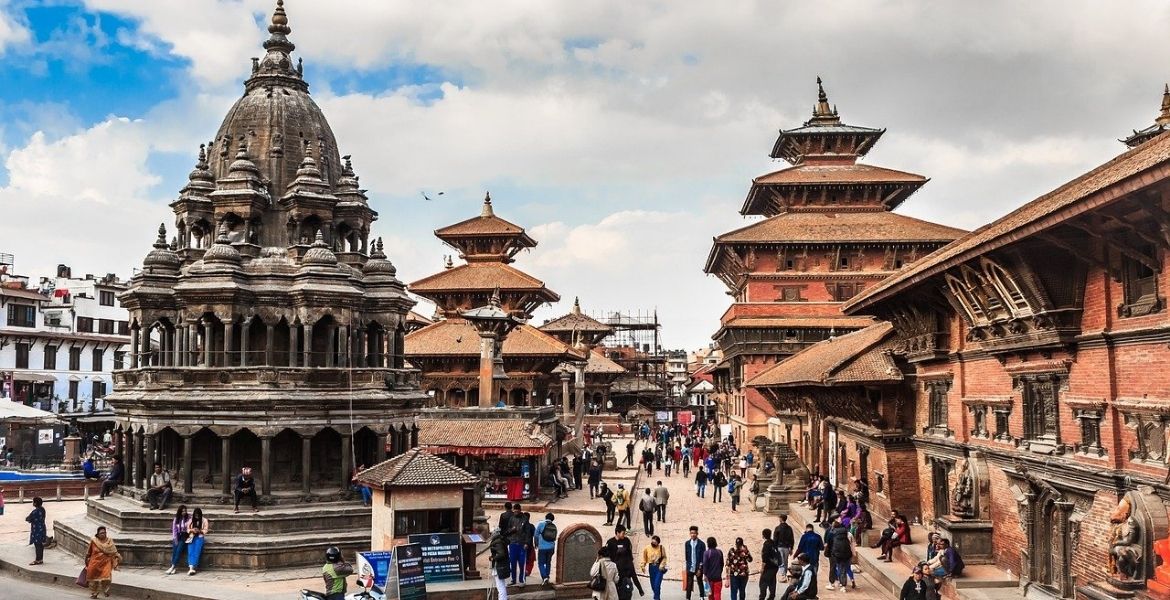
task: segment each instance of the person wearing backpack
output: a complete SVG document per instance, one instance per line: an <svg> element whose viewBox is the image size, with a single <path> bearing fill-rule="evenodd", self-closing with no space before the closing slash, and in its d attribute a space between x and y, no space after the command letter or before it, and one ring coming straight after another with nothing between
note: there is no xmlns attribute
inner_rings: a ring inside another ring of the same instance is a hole
<svg viewBox="0 0 1170 600"><path fill-rule="evenodd" d="M831 577L827 589L834 589L833 579L840 585L841 591L845 593L848 580L853 576L851 566L853 550L848 530L842 525L838 519L834 519L833 527L826 536L827 548L830 558L830 566L835 569L835 573L831 573ZM852 586L856 588L855 581Z"/></svg>
<svg viewBox="0 0 1170 600"><path fill-rule="evenodd" d="M490 560L493 578L497 587L499 600L507 600L507 581L510 575L510 567L508 543L506 537L498 527L492 531L489 542Z"/></svg>
<svg viewBox="0 0 1170 600"><path fill-rule="evenodd" d="M598 557L590 571L591 578L588 586L591 591L591 597L595 600L619 600L617 584L619 578L617 566L610 557L610 550L608 546L602 546L598 551Z"/></svg>
<svg viewBox="0 0 1170 600"><path fill-rule="evenodd" d="M618 488L614 495L613 501L616 507L618 516L617 519L617 525L627 528L631 527L631 511L632 499L629 492L625 488L624 484L618 483Z"/></svg>
<svg viewBox="0 0 1170 600"><path fill-rule="evenodd" d="M722 501L723 489L728 486L728 479L720 469L720 471L715 471L713 482L713 503Z"/></svg>
<svg viewBox="0 0 1170 600"><path fill-rule="evenodd" d="M737 512L737 507L740 501L741 495L742 481L738 474L733 474L728 483L728 493L731 499L731 508L733 512Z"/></svg>
<svg viewBox="0 0 1170 600"><path fill-rule="evenodd" d="M543 585L549 585L550 581L551 561L555 551L558 532L552 513L547 513L544 520L538 523L535 527L534 545L537 549L537 563Z"/></svg>

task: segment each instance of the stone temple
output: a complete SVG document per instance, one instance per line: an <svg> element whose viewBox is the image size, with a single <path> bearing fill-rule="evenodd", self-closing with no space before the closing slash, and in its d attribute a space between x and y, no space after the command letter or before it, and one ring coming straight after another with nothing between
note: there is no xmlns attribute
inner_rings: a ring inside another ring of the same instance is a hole
<svg viewBox="0 0 1170 600"><path fill-rule="evenodd" d="M168 555L172 511L149 511L144 499L152 463L159 462L172 473L175 496L170 506L202 507L214 523L204 554L203 567L263 568L318 564L324 547L333 544L347 551L369 547L370 513L347 489L354 467L374 464L417 445L416 413L428 397L419 390L417 372L403 367L405 319L413 304L370 229L379 214L370 208L347 156L343 158L325 116L310 96L300 60L293 61L288 17L278 0L263 58L255 59L242 96L229 111L211 144L200 148L198 163L173 204L175 234L168 243L164 226L120 302L131 312L132 350L127 368L116 372L114 392L106 398L117 411L117 436L127 468L126 482L112 498L88 501L87 516L57 522L55 534L65 548L80 554L99 524L110 528L128 564L164 564ZM231 511L231 480L245 466L252 468L262 500L259 513Z"/></svg>

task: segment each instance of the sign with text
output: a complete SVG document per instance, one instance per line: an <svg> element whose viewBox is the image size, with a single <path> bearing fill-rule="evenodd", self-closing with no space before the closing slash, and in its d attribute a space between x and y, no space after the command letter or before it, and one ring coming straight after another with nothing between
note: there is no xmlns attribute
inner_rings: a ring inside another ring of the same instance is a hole
<svg viewBox="0 0 1170 600"><path fill-rule="evenodd" d="M690 411L679 411L676 418L677 422L682 425L688 426L692 423L693 419L693 413Z"/></svg>
<svg viewBox="0 0 1170 600"><path fill-rule="evenodd" d="M394 551L398 582L398 600L425 600L427 596L426 585L426 580L423 569L422 550L421 545L412 543L396 546Z"/></svg>
<svg viewBox="0 0 1170 600"><path fill-rule="evenodd" d="M656 422L661 423L665 423L671 420L671 411L655 411L656 418Z"/></svg>
<svg viewBox="0 0 1170 600"><path fill-rule="evenodd" d="M385 590L389 578L393 559L393 551L371 551L358 553L357 570L358 576L364 587L369 588L367 581Z"/></svg>
<svg viewBox="0 0 1170 600"><path fill-rule="evenodd" d="M457 533L435 533L431 534L414 534L407 537L410 543L420 545L422 552L423 568L427 583L433 583L447 581L463 581L463 575L461 535Z"/></svg>

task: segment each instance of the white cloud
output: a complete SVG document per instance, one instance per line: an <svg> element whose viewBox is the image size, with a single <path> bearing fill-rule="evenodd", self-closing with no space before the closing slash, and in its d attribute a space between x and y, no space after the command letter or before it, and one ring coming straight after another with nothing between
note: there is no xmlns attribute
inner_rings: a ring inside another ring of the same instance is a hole
<svg viewBox="0 0 1170 600"><path fill-rule="evenodd" d="M22 23L11 13L10 2L7 0L0 0L0 56L3 56L9 47L26 44L30 41L31 35L26 26Z"/></svg>

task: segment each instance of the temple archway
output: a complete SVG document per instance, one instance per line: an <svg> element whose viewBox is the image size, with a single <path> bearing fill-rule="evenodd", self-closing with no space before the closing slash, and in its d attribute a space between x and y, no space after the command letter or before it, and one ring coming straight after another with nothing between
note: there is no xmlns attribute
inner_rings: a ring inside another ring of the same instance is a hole
<svg viewBox="0 0 1170 600"><path fill-rule="evenodd" d="M284 429L273 438L271 452L272 472L269 479L274 489L282 486L290 487L301 482L302 475L302 438L298 433L290 429Z"/></svg>
<svg viewBox="0 0 1170 600"><path fill-rule="evenodd" d="M212 431L205 427L194 434L192 441L192 459L191 463L193 475L193 481L195 489L213 487L221 470L221 439Z"/></svg>
<svg viewBox="0 0 1170 600"><path fill-rule="evenodd" d="M377 453L378 439L378 435L366 426L356 431L353 437L353 450L354 454L352 463L355 469L363 465L367 468L377 463L378 451Z"/></svg>
<svg viewBox="0 0 1170 600"><path fill-rule="evenodd" d="M248 429L244 428L236 432L230 437L231 441L229 473L233 478L244 467L251 467L257 480L261 476L259 472L261 463L261 443L259 437Z"/></svg>
<svg viewBox="0 0 1170 600"><path fill-rule="evenodd" d="M513 406L528 406L529 395L528 391L522 388L512 389L510 393L510 404Z"/></svg>
<svg viewBox="0 0 1170 600"><path fill-rule="evenodd" d="M329 483L340 484L340 468L343 451L340 434L332 428L325 428L314 435L311 444L311 463L312 467L310 475L311 482L324 484Z"/></svg>

